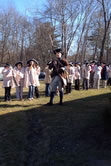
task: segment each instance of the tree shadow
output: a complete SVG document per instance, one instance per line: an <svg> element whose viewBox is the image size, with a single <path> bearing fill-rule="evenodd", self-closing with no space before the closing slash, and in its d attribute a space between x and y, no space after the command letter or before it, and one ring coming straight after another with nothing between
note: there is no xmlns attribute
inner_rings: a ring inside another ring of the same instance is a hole
<svg viewBox="0 0 111 166"><path fill-rule="evenodd" d="M0 116L0 165L11 166L60 166L79 166L100 165L101 161L104 163L107 161L111 166L111 133L110 131L111 127L110 104L109 99L110 93L101 95L83 98L75 100L68 102L64 102L63 107L56 104L53 106L48 106L42 105L39 107L28 109L24 111L20 110L17 112L10 113ZM10 104L7 106L11 108ZM107 164L104 165L107 166Z"/></svg>

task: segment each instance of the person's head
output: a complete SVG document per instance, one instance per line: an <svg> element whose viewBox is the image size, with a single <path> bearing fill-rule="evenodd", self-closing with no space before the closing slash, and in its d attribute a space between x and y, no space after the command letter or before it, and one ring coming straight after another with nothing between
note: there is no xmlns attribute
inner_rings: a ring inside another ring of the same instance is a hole
<svg viewBox="0 0 111 166"><path fill-rule="evenodd" d="M34 64L34 67L38 67L39 66L39 62L35 59L33 57L32 61L34 62L33 66Z"/></svg>
<svg viewBox="0 0 111 166"><path fill-rule="evenodd" d="M18 62L14 65L19 69L21 69L23 65L24 64L20 61L21 62Z"/></svg>
<svg viewBox="0 0 111 166"><path fill-rule="evenodd" d="M38 65L38 63L35 59L31 59L27 61L27 65L30 67L34 67Z"/></svg>
<svg viewBox="0 0 111 166"><path fill-rule="evenodd" d="M69 65L69 67L73 67L73 62L70 62Z"/></svg>
<svg viewBox="0 0 111 166"><path fill-rule="evenodd" d="M18 69L21 69L22 67L21 63L20 65L19 63L17 66Z"/></svg>
<svg viewBox="0 0 111 166"><path fill-rule="evenodd" d="M106 64L104 61L102 64L102 66L103 68Z"/></svg>
<svg viewBox="0 0 111 166"><path fill-rule="evenodd" d="M111 67L111 63L109 63L109 67Z"/></svg>
<svg viewBox="0 0 111 166"><path fill-rule="evenodd" d="M97 66L101 66L99 62L96 63Z"/></svg>
<svg viewBox="0 0 111 166"><path fill-rule="evenodd" d="M5 69L8 69L10 66L10 64L6 63L4 66Z"/></svg>
<svg viewBox="0 0 111 166"><path fill-rule="evenodd" d="M87 65L85 66L89 66L89 62L87 60L85 64Z"/></svg>
<svg viewBox="0 0 111 166"><path fill-rule="evenodd" d="M61 58L61 57L63 53L62 54L62 50L63 49L59 48L54 50L54 54L55 54L57 58Z"/></svg>
<svg viewBox="0 0 111 166"><path fill-rule="evenodd" d="M87 60L84 60L84 64L86 64Z"/></svg>
<svg viewBox="0 0 111 166"><path fill-rule="evenodd" d="M96 61L95 63L95 60L92 60L91 63L91 65L95 65Z"/></svg>
<svg viewBox="0 0 111 166"><path fill-rule="evenodd" d="M34 61L31 60L29 63L29 66L34 66Z"/></svg>
<svg viewBox="0 0 111 166"><path fill-rule="evenodd" d="M76 62L75 64L76 68L78 66L80 66L80 62Z"/></svg>

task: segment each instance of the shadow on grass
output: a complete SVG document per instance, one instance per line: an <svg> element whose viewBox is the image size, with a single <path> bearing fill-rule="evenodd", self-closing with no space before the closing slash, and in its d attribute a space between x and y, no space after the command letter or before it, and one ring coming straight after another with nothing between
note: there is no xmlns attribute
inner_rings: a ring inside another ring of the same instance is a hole
<svg viewBox="0 0 111 166"><path fill-rule="evenodd" d="M95 166L103 166L111 165L111 123L109 107L110 105L109 99L110 94L101 95L74 100L69 102L65 102L63 106L55 105L50 107L42 105L41 107L31 109L27 109L27 111L19 110L19 112L5 114L0 116L0 165L11 166L90 166L88 165Z"/></svg>
<svg viewBox="0 0 111 166"><path fill-rule="evenodd" d="M23 99L27 100L28 98L28 92L23 92ZM16 98L16 93L13 93L11 96L11 100L14 100L15 102ZM44 97L45 96L45 92L44 91L40 91L40 97ZM0 96L0 102L3 102L4 100L4 96ZM35 98L37 98L36 95Z"/></svg>
<svg viewBox="0 0 111 166"><path fill-rule="evenodd" d="M12 101L8 102L5 103L7 104L0 104L0 108L4 108L2 107L7 108L11 108L16 107L14 108L19 107L26 107L26 108L30 106L28 105L18 104L10 105L10 104ZM34 105L29 105L32 106ZM8 103L9 103L9 104L8 105Z"/></svg>

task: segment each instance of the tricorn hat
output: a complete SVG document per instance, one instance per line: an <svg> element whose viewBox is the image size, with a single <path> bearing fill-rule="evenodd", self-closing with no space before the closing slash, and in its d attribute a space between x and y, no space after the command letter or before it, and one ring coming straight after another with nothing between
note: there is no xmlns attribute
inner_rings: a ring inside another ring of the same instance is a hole
<svg viewBox="0 0 111 166"><path fill-rule="evenodd" d="M105 61L104 63L103 61L102 64L106 65Z"/></svg>
<svg viewBox="0 0 111 166"><path fill-rule="evenodd" d="M27 61L27 65L28 64L32 61L37 64L38 64L38 61L37 60L33 58L34 59L30 59Z"/></svg>
<svg viewBox="0 0 111 166"><path fill-rule="evenodd" d="M86 60L85 64L89 64L88 60L87 62Z"/></svg>
<svg viewBox="0 0 111 166"><path fill-rule="evenodd" d="M82 64L79 62L75 62L75 66L77 64L78 65Z"/></svg>
<svg viewBox="0 0 111 166"><path fill-rule="evenodd" d="M19 63L22 67L23 66L23 62L21 61L17 62L15 65L16 67Z"/></svg>
<svg viewBox="0 0 111 166"><path fill-rule="evenodd" d="M73 66L73 62L69 62L69 65L72 66Z"/></svg>
<svg viewBox="0 0 111 166"><path fill-rule="evenodd" d="M3 66L6 67L10 67L10 64L7 63Z"/></svg>
<svg viewBox="0 0 111 166"><path fill-rule="evenodd" d="M55 53L53 54L59 53L63 54L62 49L60 48L55 49L53 52Z"/></svg>

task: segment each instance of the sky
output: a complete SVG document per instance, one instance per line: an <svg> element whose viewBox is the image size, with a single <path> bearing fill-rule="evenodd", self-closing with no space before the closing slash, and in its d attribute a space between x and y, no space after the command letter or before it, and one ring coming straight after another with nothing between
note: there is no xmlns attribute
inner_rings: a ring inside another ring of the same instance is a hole
<svg viewBox="0 0 111 166"><path fill-rule="evenodd" d="M1 9L6 9L8 7L13 7L17 9L21 14L25 15L28 10L37 8L42 9L44 4L46 3L46 0L0 0L0 9L3 10Z"/></svg>

